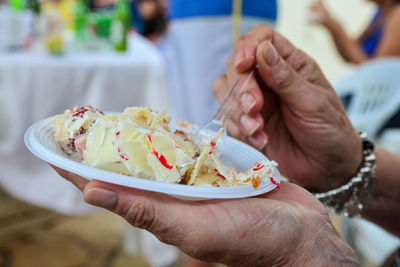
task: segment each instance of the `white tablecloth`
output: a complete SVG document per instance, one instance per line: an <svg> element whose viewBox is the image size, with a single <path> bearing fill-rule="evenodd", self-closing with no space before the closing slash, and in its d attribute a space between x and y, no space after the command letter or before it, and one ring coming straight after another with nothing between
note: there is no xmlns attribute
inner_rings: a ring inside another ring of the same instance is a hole
<svg viewBox="0 0 400 267"><path fill-rule="evenodd" d="M5 190L16 197L40 206L66 213L82 213L92 209L87 205L83 203L81 193L70 184L62 179L47 165L32 155L26 148L23 142L23 135L25 131L32 123L50 116L61 113L66 109L78 105L90 104L106 111L121 111L128 106L138 105L149 106L156 109L167 108L169 96L165 80L165 73L163 60L156 46L141 37L136 35L131 39L129 52L121 54L112 53L102 54L97 53L75 54L69 54L57 57L44 54L25 53L4 55L0 55L0 186Z"/></svg>

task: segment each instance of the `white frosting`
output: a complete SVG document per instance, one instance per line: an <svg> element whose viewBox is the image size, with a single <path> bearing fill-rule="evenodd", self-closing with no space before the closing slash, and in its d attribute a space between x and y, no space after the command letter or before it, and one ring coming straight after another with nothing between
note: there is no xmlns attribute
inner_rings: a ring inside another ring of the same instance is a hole
<svg viewBox="0 0 400 267"><path fill-rule="evenodd" d="M190 185L209 186L227 186L253 184L269 180L274 174L277 164L272 161L265 160L258 162L250 169L243 173L238 173L232 168L224 165L220 162L217 141L221 131L214 137L206 137L201 143L194 137L181 132L171 133L168 127L169 118L165 112L155 112L146 108L128 108L122 114L104 115L96 109L88 108L86 112L77 113L80 109L75 108L73 112L67 111L63 118L59 118L54 122L55 127L65 127L56 131L63 133L67 133L70 139L76 137L83 127L85 131L86 145L83 151L83 162L88 165L106 170L133 176L173 183L183 182Z"/></svg>

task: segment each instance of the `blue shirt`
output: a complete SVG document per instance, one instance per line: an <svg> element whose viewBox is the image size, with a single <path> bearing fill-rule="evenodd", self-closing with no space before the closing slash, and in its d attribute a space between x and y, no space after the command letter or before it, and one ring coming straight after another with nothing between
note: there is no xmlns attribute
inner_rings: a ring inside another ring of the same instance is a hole
<svg viewBox="0 0 400 267"><path fill-rule="evenodd" d="M170 0L169 13L169 17L170 19L206 16L230 16L232 13L232 8L233 0ZM242 15L247 16L269 19L272 20L277 20L277 12L278 8L276 0L242 0Z"/></svg>
<svg viewBox="0 0 400 267"><path fill-rule="evenodd" d="M361 44L362 48L367 55L367 56L371 56L375 53L378 46L382 38L383 34L383 26L380 21L382 15L382 11L379 9L375 15L371 23L371 33L365 38L363 39Z"/></svg>

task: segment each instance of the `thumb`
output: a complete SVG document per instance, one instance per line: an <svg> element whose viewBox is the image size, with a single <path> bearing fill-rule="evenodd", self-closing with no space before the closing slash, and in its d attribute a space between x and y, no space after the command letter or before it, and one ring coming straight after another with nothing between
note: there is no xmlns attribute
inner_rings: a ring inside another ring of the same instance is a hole
<svg viewBox="0 0 400 267"><path fill-rule="evenodd" d="M304 93L306 81L300 76L294 70L280 55L270 41L264 41L257 47L257 64L259 77L267 86L279 96L281 100L289 104L295 104Z"/></svg>
<svg viewBox="0 0 400 267"><path fill-rule="evenodd" d="M182 214L185 209L180 206L184 205L183 201L158 193L151 192L124 187L99 181L93 180L87 184L83 191L84 197L86 202L93 205L104 208L121 216L129 223L133 226L147 230L155 235L164 242L175 244L174 240L183 239L182 234L182 227L178 227L177 222L186 214ZM176 230L181 228L181 232Z"/></svg>

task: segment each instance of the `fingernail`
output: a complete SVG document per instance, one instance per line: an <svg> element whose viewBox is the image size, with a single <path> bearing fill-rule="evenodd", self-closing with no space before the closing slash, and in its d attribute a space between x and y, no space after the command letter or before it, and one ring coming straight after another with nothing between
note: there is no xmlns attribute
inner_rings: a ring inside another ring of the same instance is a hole
<svg viewBox="0 0 400 267"><path fill-rule="evenodd" d="M234 62L235 67L236 67L241 63L243 62L244 56L244 51L242 50L238 50L235 55Z"/></svg>
<svg viewBox="0 0 400 267"><path fill-rule="evenodd" d="M248 93L245 93L241 96L240 101L243 110L246 114L250 112L252 108L256 105L256 100L252 94Z"/></svg>
<svg viewBox="0 0 400 267"><path fill-rule="evenodd" d="M263 141L262 145L257 149L261 150L264 149L268 142L268 138L265 138Z"/></svg>
<svg viewBox="0 0 400 267"><path fill-rule="evenodd" d="M270 42L266 42L266 45L264 49L264 57L266 61L267 64L272 67L273 66L277 64L279 60L279 55L274 47Z"/></svg>
<svg viewBox="0 0 400 267"><path fill-rule="evenodd" d="M257 146L257 149L262 150L267 145L268 141L268 137L263 131L261 132L255 136L250 136L248 139L252 145L253 144L256 148Z"/></svg>
<svg viewBox="0 0 400 267"><path fill-rule="evenodd" d="M240 122L243 128L248 134L249 136L253 135L255 131L259 128L260 124L257 120L254 119L247 115L243 115L240 119Z"/></svg>
<svg viewBox="0 0 400 267"><path fill-rule="evenodd" d="M92 188L85 192L85 200L90 204L108 209L112 209L116 206L118 199L118 195L114 192L108 190L97 188Z"/></svg>

